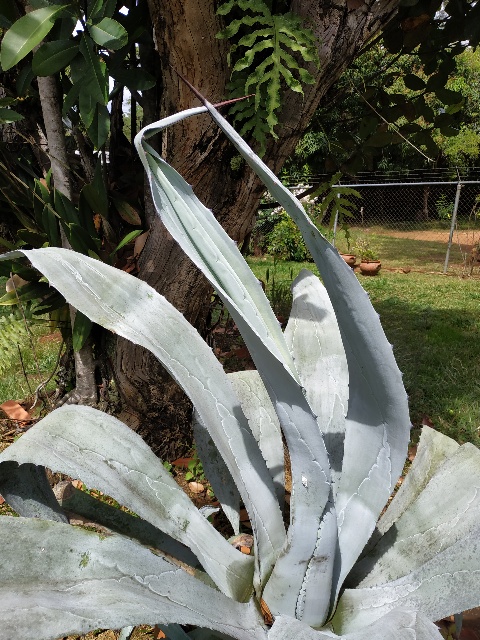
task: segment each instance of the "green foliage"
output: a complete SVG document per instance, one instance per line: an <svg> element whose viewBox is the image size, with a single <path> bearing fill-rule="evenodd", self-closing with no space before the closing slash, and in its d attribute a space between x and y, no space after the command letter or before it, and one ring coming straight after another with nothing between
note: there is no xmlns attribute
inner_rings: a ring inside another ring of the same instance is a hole
<svg viewBox="0 0 480 640"><path fill-rule="evenodd" d="M65 97L63 108L64 115L73 126L81 124L85 128L92 143L98 149L104 146L108 138L110 129L110 116L106 105L110 99L109 76L116 80L116 92L125 85L133 91L143 90L154 86L155 80L145 71L137 68L135 42L145 36L147 22L142 19L145 5L129 9L128 17L121 14L114 0L95 0L84 4L80 3L60 4L40 1L35 3L36 9L18 18L0 4L0 18L8 28L3 37L0 60L4 70L8 70L22 63L23 69L19 72L18 93L30 93L29 86L34 76L47 76L59 74ZM11 109L0 106L0 124L12 123L22 117ZM73 32L77 21L84 26L83 32ZM20 78L22 74L24 85L21 90ZM33 56L28 55L39 45Z"/></svg>
<svg viewBox="0 0 480 640"><path fill-rule="evenodd" d="M284 168L288 175L341 171L351 175L365 169L397 169L406 165L412 168L423 168L428 162L426 157L442 162L446 160L451 165L474 162L478 152L478 91L479 81L478 52L469 47L467 41L445 50L444 42L434 49L431 38L445 37L445 24L449 19L437 13L432 23L419 23L418 33L423 33L427 27L433 31L425 41L392 52L389 47L389 36L386 32L387 47L380 40L365 50L344 73L330 91L311 122L293 157ZM409 15L419 8L417 4L411 8L402 7L399 14L407 14L403 19L416 21ZM405 41L412 32L398 29L396 37ZM431 10L424 7L425 15Z"/></svg>
<svg viewBox="0 0 480 640"><path fill-rule="evenodd" d="M267 253L278 259L300 262L311 259L299 229L287 214L284 212L280 216L280 220L266 238L266 244L265 246Z"/></svg>
<svg viewBox="0 0 480 640"><path fill-rule="evenodd" d="M188 462L187 469L188 469L185 475L185 480L190 481L194 480L195 481L201 482L205 480L205 474L202 462L198 456L196 449L194 449L192 459Z"/></svg>
<svg viewBox="0 0 480 640"><path fill-rule="evenodd" d="M352 249L355 254L359 256L361 260L369 261L378 260L379 258L377 251L372 247L371 242L367 238L363 237L356 238L356 240L354 245Z"/></svg>
<svg viewBox="0 0 480 640"><path fill-rule="evenodd" d="M24 320L13 313L5 314L0 312L0 375L2 375L11 367L13 362L18 360L19 356L19 345L23 345L28 335L26 330Z"/></svg>
<svg viewBox="0 0 480 640"><path fill-rule="evenodd" d="M241 11L241 17L232 19L226 28L217 35L218 38L225 38L233 41L228 58L232 65L232 77L229 89L232 97L237 97L255 92L254 99L238 102L230 110L235 122L239 123L241 135L251 134L260 146L260 156L264 153L267 133L276 137L275 128L278 123L278 111L281 106L281 98L283 85L296 92L303 93L302 84L314 84L314 78L307 69L299 64L298 57L304 62L318 64L318 56L315 37L312 31L306 28L299 17L291 13L274 14L264 0L230 0L220 5L218 11L220 15L236 14Z"/></svg>
<svg viewBox="0 0 480 640"><path fill-rule="evenodd" d="M441 220L450 220L452 216L454 208L454 203L448 198L446 194L441 194L435 203L436 208L438 216Z"/></svg>
<svg viewBox="0 0 480 640"><path fill-rule="evenodd" d="M5 72L10 69L19 62L37 46L51 30L58 15L68 8L68 4L45 7L32 11L16 21L5 34L2 41L0 57L1 65Z"/></svg>
<svg viewBox="0 0 480 640"><path fill-rule="evenodd" d="M345 222L345 218L350 218L354 217L354 213L351 209L356 210L357 206L356 202L352 202L352 198L358 199L362 196L356 189L340 184L341 173L337 172L327 181L323 183L316 189L312 195L319 202L318 209L315 214L323 222L326 215L329 214L329 226L332 227L336 217L341 225Z"/></svg>

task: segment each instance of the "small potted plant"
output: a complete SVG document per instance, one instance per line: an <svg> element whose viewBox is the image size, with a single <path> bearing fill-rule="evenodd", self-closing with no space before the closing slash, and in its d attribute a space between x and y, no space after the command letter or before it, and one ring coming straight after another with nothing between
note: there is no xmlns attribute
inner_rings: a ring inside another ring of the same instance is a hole
<svg viewBox="0 0 480 640"><path fill-rule="evenodd" d="M378 255L372 248L368 240L363 238L357 240L355 247L355 251L360 257L360 262L359 266L360 270L363 275L377 275L381 267L381 262L379 259Z"/></svg>
<svg viewBox="0 0 480 640"><path fill-rule="evenodd" d="M355 266L356 260L356 256L354 252L354 248L351 247L351 237L348 226L346 224L342 224L342 230L344 231L347 250L345 253L340 250L340 255L349 266L353 269Z"/></svg>

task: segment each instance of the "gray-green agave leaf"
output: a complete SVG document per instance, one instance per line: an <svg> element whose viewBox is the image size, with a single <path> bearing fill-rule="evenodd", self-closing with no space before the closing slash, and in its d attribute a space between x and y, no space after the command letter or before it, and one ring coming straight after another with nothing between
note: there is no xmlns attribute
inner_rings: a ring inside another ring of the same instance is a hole
<svg viewBox="0 0 480 640"><path fill-rule="evenodd" d="M67 634L82 634L96 628L112 628L140 624L172 623L191 624L218 630L238 640L265 640L266 634L259 614L252 603L244 604L236 602L199 581L177 565L122 536L103 536L68 525L34 519L2 517L0 521L0 537L2 541L2 579L0 583L0 640L10 640L17 637L23 640L54 640Z"/></svg>

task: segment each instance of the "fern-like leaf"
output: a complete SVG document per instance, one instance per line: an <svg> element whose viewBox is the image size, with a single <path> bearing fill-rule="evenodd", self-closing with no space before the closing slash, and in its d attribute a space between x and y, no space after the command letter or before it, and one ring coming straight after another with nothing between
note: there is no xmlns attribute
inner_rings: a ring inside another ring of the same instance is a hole
<svg viewBox="0 0 480 640"><path fill-rule="evenodd" d="M6 315L0 314L0 375L7 371L19 357L18 348L17 344L24 344L27 334L23 320L16 317L14 313Z"/></svg>
<svg viewBox="0 0 480 640"><path fill-rule="evenodd" d="M278 123L278 111L281 105L281 92L283 84L295 92L303 93L302 84L313 84L315 80L306 68L302 67L292 53L305 62L318 64L318 56L315 37L312 31L304 27L301 18L291 13L272 14L264 0L229 0L218 8L219 15L228 15L233 9L240 9L244 15L231 21L224 30L217 34L218 38L239 39L232 43L229 55L229 63L233 65L231 82L228 88L232 98L255 92L255 99L236 103L231 110L235 122L241 125L241 135L248 133L260 143L260 155L264 154L267 134L275 136L275 127Z"/></svg>
<svg viewBox="0 0 480 640"><path fill-rule="evenodd" d="M356 208L356 203L351 201L347 196L358 198L362 197L360 193L354 188L338 184L342 174L338 172L331 177L331 179L321 184L312 195L312 197L321 200L319 208L323 219L329 210L330 216L329 224L333 225L334 220L337 215L340 223L343 223L345 217L353 217L352 209Z"/></svg>

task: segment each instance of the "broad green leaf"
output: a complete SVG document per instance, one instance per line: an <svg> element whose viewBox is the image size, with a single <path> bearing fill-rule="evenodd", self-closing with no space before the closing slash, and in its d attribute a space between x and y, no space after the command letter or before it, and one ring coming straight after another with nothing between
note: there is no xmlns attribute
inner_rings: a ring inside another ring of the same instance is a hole
<svg viewBox="0 0 480 640"><path fill-rule="evenodd" d="M120 242L113 251L110 255L112 258L114 254L122 248L128 244L144 232L141 230L134 230L126 235Z"/></svg>
<svg viewBox="0 0 480 640"><path fill-rule="evenodd" d="M195 330L178 311L153 289L141 281L101 262L67 250L49 248L29 252L25 254L48 279L50 284L63 294L72 305L98 324L152 351L190 397L227 465L238 487L255 528L264 553L263 559L265 572L269 571L285 539L284 526L271 479L264 461L222 367L210 349ZM23 254L16 252L0 256L0 260L9 260Z"/></svg>
<svg viewBox="0 0 480 640"><path fill-rule="evenodd" d="M237 603L193 577L177 565L122 536L104 536L68 525L31 519L0 517L0 533L2 541L2 578L0 589L1 640L10 640L16 637L49 640L71 634L84 634L96 628L116 628L139 624L174 623L208 626L239 640L266 640L266 634L259 613L252 603L246 604Z"/></svg>
<svg viewBox="0 0 480 640"><path fill-rule="evenodd" d="M81 92L88 93L91 97L93 102L98 103L102 105L106 105L108 100L108 76L106 64L101 60L94 50L92 41L85 35L83 35L80 44L79 48L86 63L85 72L82 83Z"/></svg>
<svg viewBox="0 0 480 640"><path fill-rule="evenodd" d="M91 124L88 127L88 134L96 149L100 149L105 143L107 141L110 129L110 114L106 106L97 103Z"/></svg>
<svg viewBox="0 0 480 640"><path fill-rule="evenodd" d="M121 218L129 224L134 226L138 226L142 224L142 221L138 211L131 205L127 201L120 197L116 196L112 196L111 198L114 205Z"/></svg>
<svg viewBox="0 0 480 640"><path fill-rule="evenodd" d="M99 46L107 49L116 50L121 48L127 44L128 40L128 34L124 27L120 23L113 19L105 16L99 23L87 25L89 32L92 38Z"/></svg>
<svg viewBox="0 0 480 640"><path fill-rule="evenodd" d="M60 40L62 41L47 42L41 45L34 55L32 62L32 69L35 75L40 76L46 76L53 75L67 66L78 52L78 44L71 40Z"/></svg>
<svg viewBox="0 0 480 640"><path fill-rule="evenodd" d="M339 551L335 576L337 592L371 534L381 511L391 493L404 465L410 432L410 423L407 398L401 375L377 315L366 293L351 270L309 219L300 203L254 153L231 126L209 103L205 103L212 117L226 134L247 162L262 180L272 195L295 221L299 228L319 270L333 306L339 324L349 369L350 391L345 440L343 471L338 494Z"/></svg>
<svg viewBox="0 0 480 640"><path fill-rule="evenodd" d="M38 9L30 12L15 22L5 34L2 41L0 59L3 70L6 71L14 66L36 47L52 29L55 20L64 9L69 7L69 4L63 5L55 5Z"/></svg>
<svg viewBox="0 0 480 640"><path fill-rule="evenodd" d="M138 435L117 419L92 408L83 406L65 406L52 412L21 438L0 455L0 462L13 461L20 463L32 462L81 480L89 487L102 491L178 541L190 547L219 588L234 599L242 600L249 595L253 570L253 559L240 553L230 545L199 512L165 469L160 461Z"/></svg>
<svg viewBox="0 0 480 640"><path fill-rule="evenodd" d="M89 318L79 311L76 311L74 324L72 330L72 345L75 352L77 352L81 350L90 334L92 326L92 322Z"/></svg>
<svg viewBox="0 0 480 640"><path fill-rule="evenodd" d="M342 468L344 439L345 435L345 418L348 406L348 366L337 321L328 294L318 278L307 270L303 270L292 284L293 300L291 313L285 332L285 337L298 368L308 401L316 415L319 428L323 434L331 466L334 497L337 491Z"/></svg>
<svg viewBox="0 0 480 640"><path fill-rule="evenodd" d="M186 111L146 127L136 137L136 147L148 173L154 202L163 223L190 258L211 282L236 322L272 400L286 438L291 460L293 489L291 504L291 523L284 548L276 563L264 592L264 597L274 615L284 610L293 616L298 609L314 624L322 624L328 611L336 538L336 524L329 498L331 491L331 481L327 453L313 413L306 400L298 379L298 375L277 321L262 290L235 244L227 235L213 215L194 195L191 188L143 139L184 118L204 112L201 108ZM305 587L306 575L311 581L320 580L307 594ZM261 586L268 574L266 562L258 577ZM255 558L270 557L262 551L263 541ZM328 513L322 518L325 509Z"/></svg>
<svg viewBox="0 0 480 640"><path fill-rule="evenodd" d="M43 246L48 240L47 234L35 232L25 229L21 229L17 232L17 236L27 244L28 244L35 248L39 248Z"/></svg>
<svg viewBox="0 0 480 640"><path fill-rule="evenodd" d="M50 206L45 206L42 213L42 225L47 235L50 246L61 246L61 242L59 226L59 222L57 217Z"/></svg>
<svg viewBox="0 0 480 640"><path fill-rule="evenodd" d="M15 111L9 108L0 107L0 124L9 124L23 120L24 116Z"/></svg>
<svg viewBox="0 0 480 640"><path fill-rule="evenodd" d="M87 201L94 215L95 214L99 214L104 218L108 218L108 195L104 180L102 169L102 164L100 160L98 160L96 165L93 179L91 183L85 185L82 190L81 193Z"/></svg>

